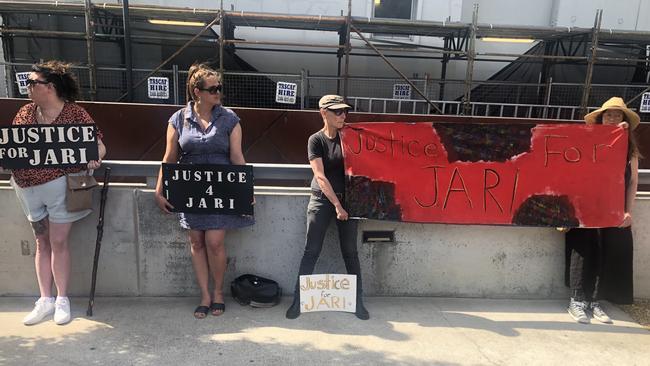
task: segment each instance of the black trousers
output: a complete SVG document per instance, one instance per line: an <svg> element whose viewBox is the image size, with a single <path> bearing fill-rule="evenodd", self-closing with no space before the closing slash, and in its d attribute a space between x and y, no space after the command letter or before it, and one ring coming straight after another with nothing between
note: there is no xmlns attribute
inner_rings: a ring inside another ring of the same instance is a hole
<svg viewBox="0 0 650 366"><path fill-rule="evenodd" d="M596 301L603 299L620 304L628 304L633 302L633 241L631 227L623 228L586 229L582 228L571 229L566 235L566 243L568 264L569 286L573 296L579 300Z"/></svg>
<svg viewBox="0 0 650 366"><path fill-rule="evenodd" d="M312 195L309 202L307 210L307 229L304 253L299 268L299 275L308 275L313 273L317 261L321 252L326 232L332 218L336 219L336 211L334 206L325 196L319 197ZM344 221L336 220L341 251L347 272L357 276L357 294L360 295L362 291L361 268L357 248L357 220L350 220ZM298 288L299 278L296 283L296 290L295 297L299 294Z"/></svg>

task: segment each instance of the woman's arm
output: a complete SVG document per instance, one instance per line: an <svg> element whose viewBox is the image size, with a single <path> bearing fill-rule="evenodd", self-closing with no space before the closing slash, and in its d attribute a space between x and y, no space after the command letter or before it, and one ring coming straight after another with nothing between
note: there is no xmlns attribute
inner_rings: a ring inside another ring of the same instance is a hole
<svg viewBox="0 0 650 366"><path fill-rule="evenodd" d="M168 126L166 134L166 147L162 162L165 163L177 163L179 154L178 147L178 141L179 137L178 133L171 123ZM171 213L170 211L173 207L162 194L162 166L160 167L155 192L155 200L160 209L166 213Z"/></svg>
<svg viewBox="0 0 650 366"><path fill-rule="evenodd" d="M242 128L238 122L234 127L230 134L229 140L230 150L230 159L232 164L237 165L245 165L246 163L243 154L241 145L242 139Z"/></svg>
<svg viewBox="0 0 650 366"><path fill-rule="evenodd" d="M230 159L232 164L237 165L246 165L241 146L242 136L242 129L239 123L237 123L232 130L229 138L230 152ZM253 197L252 205L256 204L255 203L255 198Z"/></svg>
<svg viewBox="0 0 650 366"><path fill-rule="evenodd" d="M324 172L324 168L322 158L316 158L311 160L310 161L310 165L318 184L322 191L328 199L335 207L337 215L338 220L348 220L348 213L343 207Z"/></svg>
<svg viewBox="0 0 650 366"><path fill-rule="evenodd" d="M623 221L619 227L627 227L631 226L632 222L632 218L631 213L633 207L637 192L638 178L638 157L634 156L630 159L631 171L631 176L626 191L625 209L625 213Z"/></svg>

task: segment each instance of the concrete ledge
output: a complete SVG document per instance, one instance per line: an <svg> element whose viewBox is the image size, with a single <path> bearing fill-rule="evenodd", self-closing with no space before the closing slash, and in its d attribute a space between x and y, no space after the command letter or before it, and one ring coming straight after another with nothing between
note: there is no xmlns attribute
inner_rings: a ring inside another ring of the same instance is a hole
<svg viewBox="0 0 650 366"><path fill-rule="evenodd" d="M551 228L409 224L366 220L360 223L359 250L364 278L364 289L368 295L391 296L435 296L509 298L565 298L568 294L563 278L564 254L563 235ZM163 215L155 205L152 190L118 186L109 191L97 288L98 295L117 296L191 296L198 294L190 259L186 233L179 226L175 215ZM304 189L279 190L258 188L256 196L256 226L229 232L226 239L228 263L225 289L233 278L244 273L253 273L276 279L287 293L291 292L304 246L305 213L308 197ZM33 236L12 189L4 187L0 189L0 220L3 224L3 234L0 239L0 295L34 295L38 293L33 262L35 246ZM71 237L73 267L70 293L85 296L89 290L96 235L97 215L93 214L75 225ZM638 199L635 208L635 296L650 299L650 231L642 223L650 221L650 200ZM334 225L329 229L316 272L344 273L345 269L339 252ZM361 243L361 233L365 230L392 230L395 234L395 243Z"/></svg>

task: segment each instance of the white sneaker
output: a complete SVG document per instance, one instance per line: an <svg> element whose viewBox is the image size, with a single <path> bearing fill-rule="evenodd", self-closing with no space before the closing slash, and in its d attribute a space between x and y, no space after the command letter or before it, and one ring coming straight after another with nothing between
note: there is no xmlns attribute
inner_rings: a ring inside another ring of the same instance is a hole
<svg viewBox="0 0 650 366"><path fill-rule="evenodd" d="M585 324L589 323L589 318L586 312L587 306L586 302L582 301L578 301L571 297L570 303L567 309L568 312L575 321Z"/></svg>
<svg viewBox="0 0 650 366"><path fill-rule="evenodd" d="M71 318L70 304L67 297L57 297L55 304L54 321L57 325L61 325L65 324L69 322Z"/></svg>
<svg viewBox="0 0 650 366"><path fill-rule="evenodd" d="M603 323L612 323L612 322L611 318L607 315L601 306L598 302L591 302L589 308L594 318Z"/></svg>
<svg viewBox="0 0 650 366"><path fill-rule="evenodd" d="M44 319L46 316L51 315L54 311L54 298L41 297L35 302L35 306L33 310L23 319L23 324L28 325L32 325L37 323Z"/></svg>

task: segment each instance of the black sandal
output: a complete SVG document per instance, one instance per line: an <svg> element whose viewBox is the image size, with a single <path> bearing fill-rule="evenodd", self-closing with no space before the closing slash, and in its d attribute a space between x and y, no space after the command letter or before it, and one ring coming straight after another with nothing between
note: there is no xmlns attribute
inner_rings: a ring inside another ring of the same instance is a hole
<svg viewBox="0 0 650 366"><path fill-rule="evenodd" d="M203 319L206 317L207 317L209 310L210 312L210 307L201 305L194 310L194 317L197 319Z"/></svg>
<svg viewBox="0 0 650 366"><path fill-rule="evenodd" d="M225 311L225 304L223 303L217 303L215 302L211 304L209 309L211 312L213 316L218 316L222 315ZM215 311L221 311L220 313L216 314L215 315Z"/></svg>

